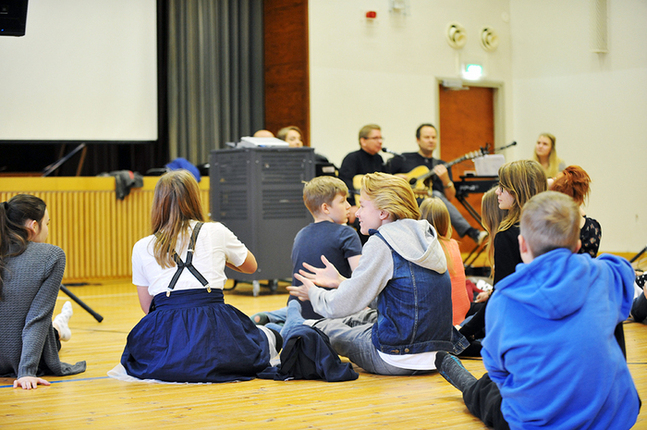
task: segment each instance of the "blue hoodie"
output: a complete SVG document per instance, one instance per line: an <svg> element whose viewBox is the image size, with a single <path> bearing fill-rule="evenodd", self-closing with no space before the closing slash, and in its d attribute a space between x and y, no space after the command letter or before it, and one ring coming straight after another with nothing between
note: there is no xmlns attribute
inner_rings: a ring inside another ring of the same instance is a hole
<svg viewBox="0 0 647 430"><path fill-rule="evenodd" d="M563 247L539 256L530 263L517 265L515 272L501 281L491 299L486 314L486 333L482 353L484 365L501 392L502 399L501 410L510 428L629 429L636 421L639 410L639 398L624 357L614 336L615 326L627 318L633 296L634 271L627 260L611 255L603 255L594 260L587 254L574 254Z"/></svg>

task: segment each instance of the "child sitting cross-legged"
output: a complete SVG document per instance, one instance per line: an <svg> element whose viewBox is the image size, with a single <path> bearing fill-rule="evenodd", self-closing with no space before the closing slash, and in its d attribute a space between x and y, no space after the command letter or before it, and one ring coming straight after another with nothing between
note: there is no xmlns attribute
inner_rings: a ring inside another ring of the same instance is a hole
<svg viewBox="0 0 647 430"><path fill-rule="evenodd" d="M637 421L640 402L633 380L614 334L614 328L628 316L634 292L634 272L629 262L620 257L605 254L593 260L589 255L576 254L580 246L580 216L577 204L569 196L549 190L533 197L523 206L520 224L519 247L523 263L517 266L515 271L497 284L497 293L490 298L485 318L487 335L483 341L482 358L487 372L479 381L462 366L459 359L447 353L437 353L436 365L443 376L463 393L463 398L469 411L490 427L521 429L545 428L628 429Z"/></svg>
<svg viewBox="0 0 647 430"><path fill-rule="evenodd" d="M321 264L322 260L335 266L343 277L350 277L353 270L357 267L361 254L362 247L358 234L354 229L346 225L351 204L347 203L348 189L345 183L336 177L326 176L319 176L305 183L303 191L303 201L313 218L313 222L299 231L294 240L291 257L295 273L302 269ZM287 306L278 310L255 313L251 318L258 325L264 325L280 331L287 314ZM309 301L304 301L302 305L302 315L306 318L323 318L314 311ZM299 281L295 279L292 285L301 285ZM288 302L297 298L293 296L289 296Z"/></svg>
<svg viewBox="0 0 647 430"><path fill-rule="evenodd" d="M359 209L357 213L362 233L371 235L364 246L358 267L348 279L341 277L334 266L325 263L325 268L308 267L309 272L302 270L293 276L304 285L287 287L290 293L302 301L310 300L315 311L327 318L316 320L302 320L299 301L290 301L284 332L287 339L290 328L303 323L318 328L328 335L335 351L370 373L389 375L411 375L435 370L434 359L438 350L459 353L469 344L452 325L451 283L447 269L447 262L436 232L426 220L420 220L420 211L410 186L405 179L382 173L366 174L362 180ZM377 310L365 308L375 300L377 304ZM338 288L328 291L314 285Z"/></svg>

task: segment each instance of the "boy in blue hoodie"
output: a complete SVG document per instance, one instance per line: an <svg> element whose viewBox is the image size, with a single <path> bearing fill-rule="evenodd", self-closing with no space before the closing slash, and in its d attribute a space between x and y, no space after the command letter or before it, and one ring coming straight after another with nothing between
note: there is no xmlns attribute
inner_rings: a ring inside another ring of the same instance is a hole
<svg viewBox="0 0 647 430"><path fill-rule="evenodd" d="M494 428L544 428L629 429L636 421L640 407L640 400L622 352L614 336L614 327L628 317L633 297L634 271L627 260L611 255L603 255L594 260L588 254L575 254L579 248L579 214L577 206L570 197L556 192L548 191L535 196L527 202L522 211L519 244L523 263L517 266L516 271L498 284L496 293L491 297L486 316L487 335L483 342L483 362L488 372L478 381L467 371L456 357L445 353L437 355L436 364L443 377L463 392L463 398L470 412Z"/></svg>

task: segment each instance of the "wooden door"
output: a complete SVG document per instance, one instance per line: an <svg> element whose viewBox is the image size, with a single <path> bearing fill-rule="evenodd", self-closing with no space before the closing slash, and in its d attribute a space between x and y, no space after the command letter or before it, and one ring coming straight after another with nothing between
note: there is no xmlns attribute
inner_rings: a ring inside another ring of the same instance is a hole
<svg viewBox="0 0 647 430"><path fill-rule="evenodd" d="M440 155L443 160L448 162L463 156L471 151L477 151L488 143L494 147L494 89L483 87L469 87L463 90L458 90L446 88L439 84L439 117ZM453 166L451 170L454 181L459 181L465 170L474 170L474 163L470 160L466 160ZM461 252L470 252L476 244L468 237L460 238L455 231L453 237L459 241ZM459 210L472 226L482 229L478 222L473 218L458 200L454 199L452 202ZM480 210L482 194L472 194L467 197L467 201L480 214Z"/></svg>

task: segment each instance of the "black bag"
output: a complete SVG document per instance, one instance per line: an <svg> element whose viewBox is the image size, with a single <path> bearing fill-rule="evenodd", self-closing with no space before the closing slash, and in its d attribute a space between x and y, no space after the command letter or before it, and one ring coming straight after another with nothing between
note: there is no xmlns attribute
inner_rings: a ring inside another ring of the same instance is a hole
<svg viewBox="0 0 647 430"><path fill-rule="evenodd" d="M280 355L281 364L277 367L269 368L257 376L261 378L278 380L299 379L315 380L322 379L328 382L336 382L354 380L360 376L354 371L351 363L342 363L338 355L333 349L327 335L315 327L301 325L292 329L288 338L285 342Z"/></svg>
<svg viewBox="0 0 647 430"><path fill-rule="evenodd" d="M141 188L143 185L143 176L137 172L133 172L128 170L121 170L117 171L112 171L109 173L102 173L97 176L111 176L115 177L115 190L117 199L122 200L130 193L131 188Z"/></svg>

